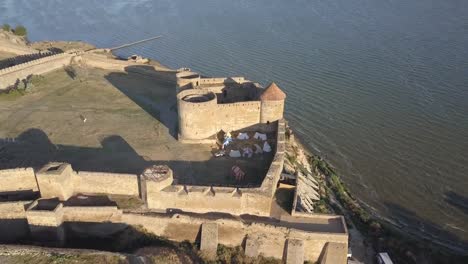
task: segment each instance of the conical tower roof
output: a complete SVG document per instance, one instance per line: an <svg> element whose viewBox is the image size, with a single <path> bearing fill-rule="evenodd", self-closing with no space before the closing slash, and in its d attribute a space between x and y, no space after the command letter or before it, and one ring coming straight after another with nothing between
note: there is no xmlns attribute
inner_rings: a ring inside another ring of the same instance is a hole
<svg viewBox="0 0 468 264"><path fill-rule="evenodd" d="M273 81L263 92L260 97L261 100L272 101L277 101L284 100L286 97L286 95Z"/></svg>

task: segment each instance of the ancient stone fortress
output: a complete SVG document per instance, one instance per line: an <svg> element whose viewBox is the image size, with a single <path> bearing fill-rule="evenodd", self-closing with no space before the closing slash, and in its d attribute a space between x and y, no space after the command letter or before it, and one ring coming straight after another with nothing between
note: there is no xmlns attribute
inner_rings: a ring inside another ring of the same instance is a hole
<svg viewBox="0 0 468 264"><path fill-rule="evenodd" d="M175 70L175 79L166 80L175 84L178 112L178 140L184 144L196 143L200 144L216 142L218 132L260 132L272 136L272 157L265 175L253 175L262 181L255 185L204 185L180 183L174 178L173 170L166 165L156 164L143 169L141 174L128 174L75 171L72 164L52 162L39 169L23 168L0 170L0 241L12 242L30 239L61 245L67 245L67 238L78 232L84 232L88 235L101 235L119 231L126 226L143 226L148 232L176 241L199 241L201 250L214 257L218 243L230 246L242 245L247 255L253 257L260 255L282 259L287 263L302 263L308 261L323 263L345 263L348 246L348 232L343 216L301 213L273 215L272 210L278 183L283 169L286 144L286 126L283 113L286 96L274 82L266 88L240 77L224 78L207 78L187 69ZM140 65L136 62L116 60L90 52L71 51L40 58L0 70L0 90L32 74L43 74L75 62L115 71L123 71L129 66ZM103 198L112 194L140 199L145 204L139 208L123 209ZM152 74L156 78L169 78L165 75ZM294 201L298 201L296 192Z"/></svg>
<svg viewBox="0 0 468 264"><path fill-rule="evenodd" d="M247 80L242 77L222 78L204 78L193 72L188 71L179 73L177 82L179 91L177 96L179 123L179 140L186 141L201 141L211 138L219 131L256 130L270 130L275 129L267 125L283 118L284 104L286 96L274 82L264 90L260 85Z"/></svg>

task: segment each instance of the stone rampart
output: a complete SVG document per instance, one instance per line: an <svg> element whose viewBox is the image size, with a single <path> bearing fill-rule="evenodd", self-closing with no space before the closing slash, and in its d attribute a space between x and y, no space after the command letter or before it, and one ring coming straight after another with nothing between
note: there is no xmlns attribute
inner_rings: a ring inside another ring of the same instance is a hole
<svg viewBox="0 0 468 264"><path fill-rule="evenodd" d="M122 211L115 206L98 206L94 207L88 206L66 206L62 208L62 222L93 222L97 223L106 222L120 222L122 218Z"/></svg>
<svg viewBox="0 0 468 264"><path fill-rule="evenodd" d="M173 185L162 190L148 195L148 207L154 209L178 209L186 211L201 213L214 212L220 212L229 213L237 215L246 214L250 214L268 216L270 213L272 198L273 197L266 195L272 191L259 188L239 188L221 187L199 186L191 186Z"/></svg>
<svg viewBox="0 0 468 264"><path fill-rule="evenodd" d="M0 62L0 69L2 69L10 67L14 65L25 63L34 60L49 56L56 54L55 53L48 51L45 52L41 52L29 54L15 56L15 57L5 59L1 61Z"/></svg>
<svg viewBox="0 0 468 264"><path fill-rule="evenodd" d="M18 168L15 169L0 170L0 182L1 180L0 189L0 193L5 192L25 192L23 191L37 192L39 191L36 180L33 168Z"/></svg>
<svg viewBox="0 0 468 264"><path fill-rule="evenodd" d="M27 223L25 208L29 202L4 202L0 204L0 242L14 242L26 237L29 233L28 222Z"/></svg>
<svg viewBox="0 0 468 264"><path fill-rule="evenodd" d="M199 85L203 85L222 84L242 83L246 81L244 77L224 77L222 78L200 78L199 81Z"/></svg>
<svg viewBox="0 0 468 264"><path fill-rule="evenodd" d="M104 173L98 172L91 172L81 171L76 174L75 175L73 180L74 184L74 193L78 193L97 194L101 193L104 194L117 194L139 196L138 179L137 175L131 174Z"/></svg>
<svg viewBox="0 0 468 264"><path fill-rule="evenodd" d="M220 130L227 131L233 131L249 127L259 123L260 121L260 111L261 101L249 101L247 102L241 102L233 103L219 104L216 106L215 117L217 121L216 124L215 133Z"/></svg>
<svg viewBox="0 0 468 264"><path fill-rule="evenodd" d="M63 242L67 231L62 227L68 223L101 223L121 225L141 226L151 233L175 241L181 241L188 240L193 242L197 240L200 228L205 223L216 223L218 227L218 243L230 246L242 246L245 240L256 245L255 255L263 254L268 257L283 259L287 240L292 239L303 241L304 247L304 259L312 262L317 261L328 243L340 243L347 249L348 234L344 222L340 222L340 217L331 215L326 216L322 215L316 218L312 215L307 218L296 218L292 221L282 219L278 220L263 218L248 220L242 220L230 217L206 217L202 215L184 214L152 214L144 215L136 213L126 213L114 206L95 207L75 206L64 206L61 202L49 208L40 206L37 200L30 205L26 211L23 203L0 203L0 228L7 230L6 220L14 219L21 220L16 226L8 226L11 229L24 235L30 232L35 239ZM82 232L89 232L91 236L97 230L87 230L83 228ZM347 254L341 250L339 254ZM1 238L5 238L4 233Z"/></svg>
<svg viewBox="0 0 468 264"><path fill-rule="evenodd" d="M125 71L125 68L136 65L142 65L140 64L127 61L108 58L108 56L91 53L90 53L82 55L83 62L89 66L108 70L123 71Z"/></svg>
<svg viewBox="0 0 468 264"><path fill-rule="evenodd" d="M46 73L60 68L70 64L71 60L74 55L69 53L62 53L42 58L24 63L13 66L5 69L0 70L0 89L4 89L14 84L18 80L22 80L26 78L31 75L38 75Z"/></svg>
<svg viewBox="0 0 468 264"><path fill-rule="evenodd" d="M335 231L325 232L320 231L322 224L324 230L329 229L326 219L320 218L315 224L313 218L301 223L280 222L264 223L247 223L232 219L214 219L210 220L199 217L192 217L185 215L175 215L171 217L163 216L147 216L132 214L123 214L122 221L130 225L138 225L143 227L148 231L156 235L165 237L174 241L181 241L188 240L193 242L196 241L201 225L207 222L214 222L218 224L218 243L229 246L236 246L243 245L245 239L253 241L256 245L256 255L262 254L265 256L283 259L287 239L296 239L304 241L304 260L314 262L319 260L320 256L326 245L330 242L342 243L347 245L348 241L348 234L342 226ZM300 229L308 224L316 226L317 230ZM337 217L329 215L328 220L332 222L336 221Z"/></svg>

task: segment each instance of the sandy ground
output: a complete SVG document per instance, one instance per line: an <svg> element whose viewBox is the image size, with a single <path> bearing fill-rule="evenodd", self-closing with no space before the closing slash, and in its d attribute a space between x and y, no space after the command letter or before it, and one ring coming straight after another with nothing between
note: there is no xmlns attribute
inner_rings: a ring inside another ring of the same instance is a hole
<svg viewBox="0 0 468 264"><path fill-rule="evenodd" d="M2 51L0 51L0 60L5 60L3 59L11 58L17 56L16 54L15 56L15 54Z"/></svg>
<svg viewBox="0 0 468 264"><path fill-rule="evenodd" d="M257 183L261 182L271 161L268 157L252 160L224 158L213 158L212 149L217 146L181 144L173 137L177 134L175 89L175 85L162 82L150 77L134 73L111 72L103 70L77 67L74 73L67 73L64 69L52 72L36 83L32 92L22 96L0 98L0 168L8 168L30 166L37 168L50 161L65 161L71 163L75 170L102 171L126 173L139 173L150 164L166 164L173 168L175 176L181 183L202 184L215 184L234 183L229 171L233 164L239 162L249 177L243 184ZM14 142L10 142L7 138L15 138Z"/></svg>
<svg viewBox="0 0 468 264"><path fill-rule="evenodd" d="M54 42L48 41L39 41L41 42L36 42L30 43L30 46L35 49L39 50L58 49L62 51L65 51L74 49L87 50L93 49L96 47L88 43L79 41L52 41Z"/></svg>

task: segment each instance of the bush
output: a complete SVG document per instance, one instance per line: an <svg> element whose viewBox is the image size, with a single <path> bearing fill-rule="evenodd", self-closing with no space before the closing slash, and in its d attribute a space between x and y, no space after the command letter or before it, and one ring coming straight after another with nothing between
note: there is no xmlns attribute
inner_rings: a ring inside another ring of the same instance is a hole
<svg viewBox="0 0 468 264"><path fill-rule="evenodd" d="M11 29L10 25L8 24L3 24L2 27L3 30L6 31L10 31Z"/></svg>
<svg viewBox="0 0 468 264"><path fill-rule="evenodd" d="M25 27L20 25L19 25L17 26L16 26L14 30L13 29L15 35L21 36L25 36L27 35L27 31Z"/></svg>

